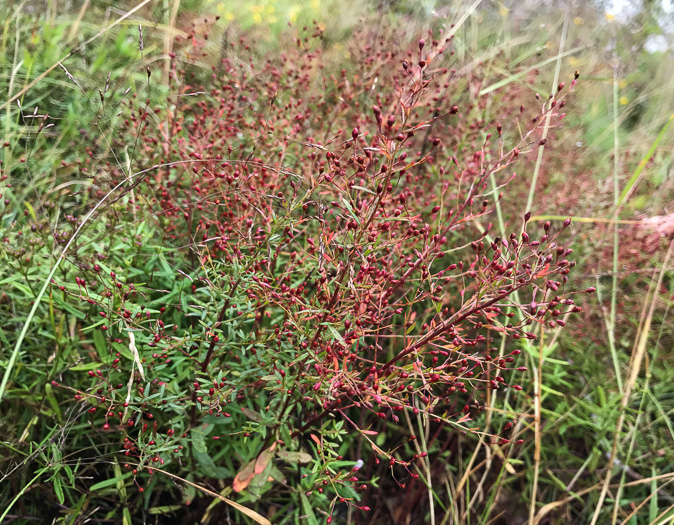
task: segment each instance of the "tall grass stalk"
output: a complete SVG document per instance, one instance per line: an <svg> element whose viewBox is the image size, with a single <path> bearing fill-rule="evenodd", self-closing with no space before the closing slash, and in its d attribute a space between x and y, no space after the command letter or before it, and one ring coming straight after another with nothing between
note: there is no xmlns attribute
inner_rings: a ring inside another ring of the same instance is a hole
<svg viewBox="0 0 674 525"><path fill-rule="evenodd" d="M616 308L618 288L619 241L619 228L617 223L614 223L613 234L613 256L611 302L610 312L607 327L609 343L614 369L617 384L619 392L622 396L623 388L619 360L615 343L616 313ZM619 95L619 86L617 57L614 57L613 72L613 119L614 123L613 176L614 198L614 210L618 208L620 190L619 185L620 151L618 113Z"/></svg>
<svg viewBox="0 0 674 525"><path fill-rule="evenodd" d="M552 84L551 93L555 93L559 84L559 80L561 69L563 55L567 36L569 20L569 14L567 9L564 16L564 22L559 47L559 51L557 56L553 83ZM537 182L542 164L546 145L539 147L536 163L530 185L530 189L527 201L526 209L531 210L536 190ZM552 114L550 111L546 116L542 134L542 140L546 139L549 131Z"/></svg>

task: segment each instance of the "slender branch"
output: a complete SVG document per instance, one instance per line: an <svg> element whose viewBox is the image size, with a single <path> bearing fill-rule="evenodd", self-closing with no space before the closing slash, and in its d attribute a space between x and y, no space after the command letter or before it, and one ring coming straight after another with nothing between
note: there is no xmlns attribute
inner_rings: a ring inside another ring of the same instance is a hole
<svg viewBox="0 0 674 525"><path fill-rule="evenodd" d="M509 296L514 292L525 286L527 283L522 283L503 293L496 296L485 303L481 303L472 308L462 315L456 318L451 318L446 320L435 328L403 350L381 367L381 370L387 369L397 362L450 329L457 324L483 309L492 305Z"/></svg>

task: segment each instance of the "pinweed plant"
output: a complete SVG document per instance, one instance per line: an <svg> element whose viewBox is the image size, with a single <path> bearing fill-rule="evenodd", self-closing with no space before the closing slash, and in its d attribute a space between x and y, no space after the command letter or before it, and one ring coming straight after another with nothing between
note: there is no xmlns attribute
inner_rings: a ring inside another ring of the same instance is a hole
<svg viewBox="0 0 674 525"><path fill-rule="evenodd" d="M48 334L30 329L31 316L18 323L14 355L23 367L38 366L39 354L24 355L22 349L50 339L45 400L57 425L50 438L26 454L44 461L42 492L55 498L54 514L80 515L85 507L84 494L114 492L116 499L97 500L111 517L119 509L131 521L130 502L165 513L181 510L205 494L230 504L257 523L336 522L370 509L363 501L368 491L385 481L374 474L383 463L398 487L432 478L426 436L416 435L412 421L421 418L436 430L471 434L488 446L515 447L524 440L512 436L513 421L504 419L495 432L483 424L497 394L518 396L525 371L521 354L582 309L575 303L578 291L568 284L574 262L564 232L571 220L530 225L526 208L508 234L497 233L489 222L521 158L547 143L542 127L559 125L578 73L539 103L534 117L524 117L525 108L500 95L493 102L503 105L499 120L478 120L457 76L452 34L431 33L410 45L362 31L354 36L350 66L344 69L323 53L320 25L286 35L278 56L257 56L245 37L222 33L219 45L212 45L215 29L209 21L175 43L166 77L149 67L135 92L102 88L91 99L104 140L83 141L80 158L64 159L58 168L87 181L66 207L39 198L3 230L4 279L22 278L33 306L48 310L53 330ZM32 148L11 173L27 173L40 162L40 148ZM49 112L35 112L36 137L50 129ZM64 69L67 80L77 85L77 74ZM46 274L50 270L45 286L32 276ZM4 397L16 400L10 385Z"/></svg>

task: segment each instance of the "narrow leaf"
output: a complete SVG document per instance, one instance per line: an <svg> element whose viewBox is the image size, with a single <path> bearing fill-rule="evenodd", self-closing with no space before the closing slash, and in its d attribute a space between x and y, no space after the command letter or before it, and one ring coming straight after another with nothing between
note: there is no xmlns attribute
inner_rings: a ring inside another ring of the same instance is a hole
<svg viewBox="0 0 674 525"><path fill-rule="evenodd" d="M251 420L259 423L263 420L260 414L246 407L241 407L241 412L247 417Z"/></svg>
<svg viewBox="0 0 674 525"><path fill-rule="evenodd" d="M303 464L311 462L313 458L310 454L300 451L278 451L277 454L278 457L285 462L293 464L297 464L298 463Z"/></svg>
<svg viewBox="0 0 674 525"><path fill-rule="evenodd" d="M256 461L254 470L255 474L260 474L264 472L270 462L273 458L275 454L276 442L274 442L271 447L263 451L259 456Z"/></svg>
<svg viewBox="0 0 674 525"><path fill-rule="evenodd" d="M233 482L233 490L236 492L240 492L244 490L250 483L255 475L255 467L256 461L254 460L246 464L242 470L237 474Z"/></svg>
<svg viewBox="0 0 674 525"><path fill-rule="evenodd" d="M110 486L114 485L118 482L127 478L131 476L133 472L127 472L126 474L105 480L95 484L88 489L92 492L94 492Z"/></svg>

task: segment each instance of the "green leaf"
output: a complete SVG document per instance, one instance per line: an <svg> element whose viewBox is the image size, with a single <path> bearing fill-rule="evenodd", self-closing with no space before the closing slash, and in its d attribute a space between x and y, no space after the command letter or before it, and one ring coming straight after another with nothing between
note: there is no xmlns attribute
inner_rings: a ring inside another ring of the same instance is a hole
<svg viewBox="0 0 674 525"><path fill-rule="evenodd" d="M300 492L300 496L302 508L302 511L305 516L306 520L305 522L311 525L318 525L318 523L312 507L307 497L304 492Z"/></svg>
<svg viewBox="0 0 674 525"><path fill-rule="evenodd" d="M368 189L361 186L354 185L352 188L355 189L362 191L364 191L373 195L377 195L374 192Z"/></svg>
<svg viewBox="0 0 674 525"><path fill-rule="evenodd" d="M243 414L251 420L258 423L262 421L262 416L258 413L246 407L241 407L240 409Z"/></svg>
<svg viewBox="0 0 674 525"><path fill-rule="evenodd" d="M170 513L181 509L183 505L167 505L165 506L153 507L148 509L148 513L152 515L158 515Z"/></svg>
<svg viewBox="0 0 674 525"><path fill-rule="evenodd" d="M57 474L54 478L53 480L54 490L58 500L61 505L63 505L65 501L65 499L63 491L61 479L59 475Z"/></svg>
<svg viewBox="0 0 674 525"><path fill-rule="evenodd" d="M23 203L24 204L33 220L36 221L37 221L37 219L35 211L32 205L27 201Z"/></svg>
<svg viewBox="0 0 674 525"><path fill-rule="evenodd" d="M649 523L653 523L656 522L659 508L658 503L658 491L657 480L653 479L651 483L651 492L652 496L649 503ZM657 474L656 470L652 468L651 471L654 478Z"/></svg>
<svg viewBox="0 0 674 525"><path fill-rule="evenodd" d="M296 464L305 464L310 462L314 459L310 454L300 451L278 451L277 456L282 460L287 463Z"/></svg>
<svg viewBox="0 0 674 525"><path fill-rule="evenodd" d="M248 487L248 491L258 497L262 495L266 492L265 488L268 490L272 485L269 480L273 466L270 462L266 467L264 471L260 473L255 475L252 480Z"/></svg>
<svg viewBox="0 0 674 525"><path fill-rule="evenodd" d="M286 478L282 472L277 468L273 465L271 465L271 470L270 468L269 476L273 478L276 481L280 483L285 482Z"/></svg>
<svg viewBox="0 0 674 525"><path fill-rule="evenodd" d="M328 329L329 329L335 338L342 344L346 346L346 344L343 338L339 333L332 325L328 324L327 325Z"/></svg>
<svg viewBox="0 0 674 525"><path fill-rule="evenodd" d="M89 490L92 492L94 492L110 486L114 485L120 481L124 480L132 475L132 472L126 472L128 473L121 475L123 476L118 476L102 481L91 486Z"/></svg>
<svg viewBox="0 0 674 525"><path fill-rule="evenodd" d="M223 479L231 477L231 473L227 468L216 465L211 455L205 452L198 452L194 451L194 456L201 470L208 476L217 479Z"/></svg>
<svg viewBox="0 0 674 525"><path fill-rule="evenodd" d="M70 485L74 485L75 481L74 475L71 468L66 464L67 465L63 465L63 469L65 470L66 474L68 477L68 481Z"/></svg>
<svg viewBox="0 0 674 525"><path fill-rule="evenodd" d="M84 319L86 315L85 313L64 302L62 298L60 298L57 294L53 294L52 299L53 297L53 302L55 307L61 310L65 310L66 311L75 317L79 319Z"/></svg>
<svg viewBox="0 0 674 525"><path fill-rule="evenodd" d="M552 388L542 384L541 387L542 390L550 394L562 397L566 397L566 394L563 393L553 389Z"/></svg>
<svg viewBox="0 0 674 525"><path fill-rule="evenodd" d="M127 500L127 493L125 484L123 479L120 479L117 483L118 499L124 504ZM115 477L120 478L122 475L122 470L116 458L113 464L113 470Z"/></svg>
<svg viewBox="0 0 674 525"><path fill-rule="evenodd" d="M101 330L95 330L93 333L93 338L95 347L98 353L101 358L105 357L107 352L107 346L105 338Z"/></svg>
<svg viewBox="0 0 674 525"><path fill-rule="evenodd" d="M205 437L203 433L202 433L200 429L193 429L191 433L192 437L192 442L195 452L200 453L207 453L207 448L205 442Z"/></svg>
<svg viewBox="0 0 674 525"><path fill-rule="evenodd" d="M193 451L193 455L202 471L208 476L218 479L223 479L230 476L229 470L223 467L217 466L209 453L208 453L205 441L205 436L201 429L193 429L191 433L192 437Z"/></svg>
<svg viewBox="0 0 674 525"><path fill-rule="evenodd" d="M82 363L69 368L70 371L86 371L95 369L100 367L101 363L96 362L92 362L90 363Z"/></svg>
<svg viewBox="0 0 674 525"><path fill-rule="evenodd" d="M52 442L51 445L52 452L52 456L53 460L57 463L60 462L61 458L61 452L57 445L56 444Z"/></svg>
<svg viewBox="0 0 674 525"><path fill-rule="evenodd" d="M196 488L193 484L188 484L181 489L184 491L184 499L185 503L189 505L195 499L197 494ZM189 475L185 478L189 481L193 482L193 474L187 474Z"/></svg>

